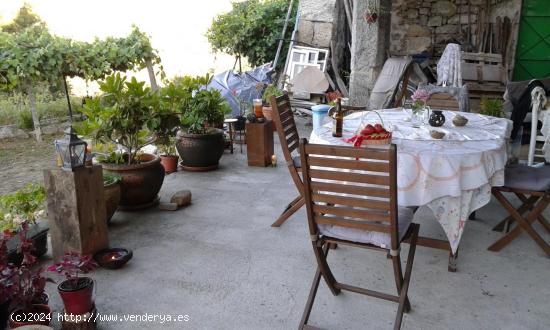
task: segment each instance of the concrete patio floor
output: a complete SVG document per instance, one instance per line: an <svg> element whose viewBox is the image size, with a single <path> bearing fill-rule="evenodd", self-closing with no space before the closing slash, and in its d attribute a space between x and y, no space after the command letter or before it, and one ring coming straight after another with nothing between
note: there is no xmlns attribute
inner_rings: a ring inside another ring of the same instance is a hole
<svg viewBox="0 0 550 330"><path fill-rule="evenodd" d="M280 228L270 228L271 224L297 192L290 179L276 135L275 149L280 163L276 168L247 167L245 149L241 155L238 145L233 155L226 152L217 171L202 173L177 172L166 177L161 196L166 199L176 190L191 189L193 196L192 205L175 212L152 209L141 212L127 213L119 212L114 216L110 230L111 245L134 249L134 258L125 268L118 270L98 270L90 275L97 281L96 304L101 314L118 314L119 320L99 323L101 329L297 329L316 267L308 233L305 209L300 210ZM485 249L501 235L490 230L506 213L494 200L477 212L477 220L468 222L462 239L457 273L447 273L447 256L445 252L422 247L417 248L409 294L413 310L404 316L403 329L550 329L550 260L534 242L524 234L498 254ZM309 324L327 329L392 329L397 304L346 292L333 297L322 281ZM328 255L337 279L343 282L391 293L395 292L391 262L382 253L340 246ZM189 315L189 322L121 322L123 314L147 314ZM421 224L421 235L444 238L442 230L428 208L420 208L414 220ZM63 308L54 285L47 285L52 307L57 311ZM298 119L302 137L310 136L303 119ZM401 254L406 256L408 249L406 244Z"/></svg>

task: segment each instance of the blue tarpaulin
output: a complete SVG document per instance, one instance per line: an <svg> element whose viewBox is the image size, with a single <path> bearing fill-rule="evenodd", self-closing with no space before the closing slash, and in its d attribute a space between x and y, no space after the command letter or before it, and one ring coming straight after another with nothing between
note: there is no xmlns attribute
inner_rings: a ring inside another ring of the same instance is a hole
<svg viewBox="0 0 550 330"><path fill-rule="evenodd" d="M240 114L240 103L247 103L249 108L251 107L253 99L261 98L265 84L271 84L271 77L274 71L269 63L240 74L231 70L218 74L214 75L210 83L208 84L207 89L215 89L220 91L222 95L228 102L232 109L232 115L235 117Z"/></svg>

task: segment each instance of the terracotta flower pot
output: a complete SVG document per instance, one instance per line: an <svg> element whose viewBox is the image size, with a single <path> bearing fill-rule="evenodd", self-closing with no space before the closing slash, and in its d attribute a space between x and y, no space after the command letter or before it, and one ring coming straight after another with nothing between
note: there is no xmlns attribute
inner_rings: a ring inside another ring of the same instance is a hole
<svg viewBox="0 0 550 330"><path fill-rule="evenodd" d="M65 312L69 314L80 315L88 313L92 310L93 304L92 296L94 283L92 279L87 277L83 277L78 279L76 287L72 286L69 280L65 280L58 285L58 291L63 301L65 308Z"/></svg>
<svg viewBox="0 0 550 330"><path fill-rule="evenodd" d="M178 161L179 157L174 155L162 155L160 156L161 160L161 164L162 164L164 168L166 173L170 173L178 171L177 170Z"/></svg>
<svg viewBox="0 0 550 330"><path fill-rule="evenodd" d="M106 220L108 224L116 211L118 207L120 201L121 195L121 187L119 182L115 182L104 186L104 191L106 210L106 216L107 214Z"/></svg>
<svg viewBox="0 0 550 330"><path fill-rule="evenodd" d="M30 311L25 311L17 310L13 312L10 316L9 324L11 329L13 329L24 326L33 325L42 325L47 326L50 324L51 316L51 310L48 305L38 304L34 304ZM33 320L29 320L29 315L33 315Z"/></svg>
<svg viewBox="0 0 550 330"><path fill-rule="evenodd" d="M273 120L272 111L272 107L270 106L264 106L262 109L263 115L266 119L267 120Z"/></svg>
<svg viewBox="0 0 550 330"><path fill-rule="evenodd" d="M127 165L123 164L112 164L102 163L103 169L108 172L116 173L122 177L120 184L121 190L121 196L119 205L121 209L132 210L141 209L152 206L158 202L158 192L160 191L165 175L165 171L160 162L160 157L150 154L144 154L140 156L142 161L138 164Z"/></svg>
<svg viewBox="0 0 550 330"><path fill-rule="evenodd" d="M223 131L218 129L211 129L207 134L190 134L182 131L178 132L176 146L179 155L182 160L182 166L185 170L196 171L207 171L216 169L223 154L225 145Z"/></svg>
<svg viewBox="0 0 550 330"><path fill-rule="evenodd" d="M376 22L378 17L378 14L375 12L373 12L367 11L364 16L364 18L368 24L372 24Z"/></svg>

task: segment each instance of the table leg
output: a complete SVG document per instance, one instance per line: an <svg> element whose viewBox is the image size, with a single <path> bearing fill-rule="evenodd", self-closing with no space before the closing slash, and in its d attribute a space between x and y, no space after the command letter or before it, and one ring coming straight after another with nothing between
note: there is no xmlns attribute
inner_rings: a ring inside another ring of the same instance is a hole
<svg viewBox="0 0 550 330"><path fill-rule="evenodd" d="M233 131L234 133L233 127L233 123L229 123L229 129L230 145L230 152L232 155L234 151L233 148Z"/></svg>
<svg viewBox="0 0 550 330"><path fill-rule="evenodd" d="M447 251L449 251L449 255L448 272L456 272L457 268L457 253L452 254L450 244L447 240L443 240L426 237L419 236L417 240L417 245L437 249ZM403 242L409 243L408 239Z"/></svg>

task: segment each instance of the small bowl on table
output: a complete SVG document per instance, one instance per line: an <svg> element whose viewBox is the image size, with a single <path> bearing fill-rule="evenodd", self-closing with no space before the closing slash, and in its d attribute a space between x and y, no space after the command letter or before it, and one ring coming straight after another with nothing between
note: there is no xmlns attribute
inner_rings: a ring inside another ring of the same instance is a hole
<svg viewBox="0 0 550 330"><path fill-rule="evenodd" d="M110 269L118 269L125 265L133 256L133 252L131 250L123 248L108 248L103 250L102 250L95 254L94 258L99 265L103 268Z"/></svg>
<svg viewBox="0 0 550 330"><path fill-rule="evenodd" d="M430 132L430 136L435 139L443 139L445 137L446 133L441 131L435 130L431 130Z"/></svg>
<svg viewBox="0 0 550 330"><path fill-rule="evenodd" d="M466 125L468 123L468 119L465 117L460 115L456 115L452 120L453 124L458 127L462 127Z"/></svg>

